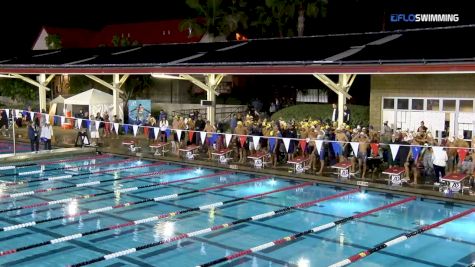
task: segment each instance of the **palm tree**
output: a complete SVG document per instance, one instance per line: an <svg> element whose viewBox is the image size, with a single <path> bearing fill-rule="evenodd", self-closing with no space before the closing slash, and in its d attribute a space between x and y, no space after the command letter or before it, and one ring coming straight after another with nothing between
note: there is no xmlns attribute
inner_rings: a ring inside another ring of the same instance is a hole
<svg viewBox="0 0 475 267"><path fill-rule="evenodd" d="M197 35L208 34L210 41L214 41L216 37L221 36L227 37L232 33L241 28L246 30L248 17L244 11L244 8L247 4L245 0L186 0L186 4L197 12L198 18L183 20L180 25L180 31L188 30L190 35Z"/></svg>

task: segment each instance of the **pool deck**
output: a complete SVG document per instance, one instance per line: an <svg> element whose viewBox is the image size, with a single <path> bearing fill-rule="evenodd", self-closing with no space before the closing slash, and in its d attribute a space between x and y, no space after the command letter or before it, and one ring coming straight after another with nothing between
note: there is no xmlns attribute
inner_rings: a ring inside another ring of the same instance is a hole
<svg viewBox="0 0 475 267"><path fill-rule="evenodd" d="M167 156L154 156L153 152L149 151L148 140L142 136L133 137L129 135L108 138L104 138L98 147L75 148L71 140L75 140L77 131L73 130L64 130L59 127L57 131L55 128L56 141L52 144L58 147L71 147L67 148L54 149L52 152L46 151L41 151L37 153L26 152L12 157L11 154L1 155L0 160L2 164L37 159L59 157L67 156L100 152L154 160L158 160L193 166L197 166L210 167L219 169L232 170L255 174L268 174L286 178L311 181L338 186L359 186L366 188L384 192L411 195L415 195L422 198L433 198L451 202L463 202L473 205L475 202L475 195L456 193L450 196L446 196L432 185L422 184L407 186L390 186L380 178L352 179L338 179L331 168L324 169L324 176L306 173L292 173L290 165L283 165L276 168L268 168L256 169L249 164L232 163L228 165L221 164L216 161L205 160L204 154L194 160L185 160L170 152ZM131 139L136 140L138 146L146 149L141 153L131 153L122 143L125 139L129 140ZM22 136L19 141L27 142L22 134Z"/></svg>

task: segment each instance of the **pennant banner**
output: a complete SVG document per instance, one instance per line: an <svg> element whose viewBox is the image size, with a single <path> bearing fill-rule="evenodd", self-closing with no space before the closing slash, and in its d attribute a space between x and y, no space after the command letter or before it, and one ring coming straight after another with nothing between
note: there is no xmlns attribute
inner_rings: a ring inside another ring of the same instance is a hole
<svg viewBox="0 0 475 267"><path fill-rule="evenodd" d="M333 150L336 156L341 156L342 154L341 150L342 150L340 143L336 142L331 142Z"/></svg>
<svg viewBox="0 0 475 267"><path fill-rule="evenodd" d="M373 157L378 157L379 155L379 144L377 143L370 143L370 145L372 152L373 156L372 154Z"/></svg>
<svg viewBox="0 0 475 267"><path fill-rule="evenodd" d="M191 129L188 133L188 140L191 142L193 139L194 131L191 131Z"/></svg>
<svg viewBox="0 0 475 267"><path fill-rule="evenodd" d="M206 138L206 132L201 131L200 134L200 139L202 144L204 145Z"/></svg>
<svg viewBox="0 0 475 267"><path fill-rule="evenodd" d="M213 144L217 143L218 137L219 139L219 134L217 133L213 133L212 137L211 138L211 143Z"/></svg>
<svg viewBox="0 0 475 267"><path fill-rule="evenodd" d="M276 138L269 138L268 140L269 144L269 147L270 151L273 151L276 143Z"/></svg>
<svg viewBox="0 0 475 267"><path fill-rule="evenodd" d="M351 147L353 151L354 156L357 157L359 145L359 142L350 142Z"/></svg>
<svg viewBox="0 0 475 267"><path fill-rule="evenodd" d="M439 158L443 158L441 154L444 153L443 149L445 148L438 146L434 146L433 149L434 157Z"/></svg>
<svg viewBox="0 0 475 267"><path fill-rule="evenodd" d="M176 130L177 134L178 143L179 141L180 143L181 139L182 130Z"/></svg>
<svg viewBox="0 0 475 267"><path fill-rule="evenodd" d="M287 152L289 151L290 139L291 138L283 138L283 142L286 150Z"/></svg>
<svg viewBox="0 0 475 267"><path fill-rule="evenodd" d="M144 127L144 134L147 138L148 137L149 131L149 127Z"/></svg>
<svg viewBox="0 0 475 267"><path fill-rule="evenodd" d="M155 127L153 128L155 139L155 141L158 137L159 133L159 128Z"/></svg>
<svg viewBox="0 0 475 267"><path fill-rule="evenodd" d="M400 146L399 144L390 144L390 146L389 144L393 160L395 160Z"/></svg>
<svg viewBox="0 0 475 267"><path fill-rule="evenodd" d="M228 147L230 142L232 138L232 134L225 134L225 139L226 147Z"/></svg>
<svg viewBox="0 0 475 267"><path fill-rule="evenodd" d="M419 146L413 146L411 147L412 155L414 160L417 161L417 160L419 156L421 151L421 147Z"/></svg>
<svg viewBox="0 0 475 267"><path fill-rule="evenodd" d="M306 150L307 140L301 140L300 139L299 144L303 152L307 151Z"/></svg>
<svg viewBox="0 0 475 267"><path fill-rule="evenodd" d="M7 118L8 120L9 118L9 109L5 109L6 114Z"/></svg>
<svg viewBox="0 0 475 267"><path fill-rule="evenodd" d="M31 121L34 121L35 112L30 112L30 117Z"/></svg>
<svg viewBox="0 0 475 267"><path fill-rule="evenodd" d="M65 122L65 117L64 116L60 116L60 121L62 126Z"/></svg>
<svg viewBox="0 0 475 267"><path fill-rule="evenodd" d="M97 131L99 131L100 123L101 122L96 120L95 123L96 132Z"/></svg>
<svg viewBox="0 0 475 267"><path fill-rule="evenodd" d="M319 155L322 151L322 148L323 140L316 140L316 147Z"/></svg>
<svg viewBox="0 0 475 267"><path fill-rule="evenodd" d="M82 123L83 119L78 119L77 122L78 123L77 127L80 128L82 127Z"/></svg>
<svg viewBox="0 0 475 267"><path fill-rule="evenodd" d="M246 141L247 137L245 136L239 136L239 140L242 148L244 148Z"/></svg>
<svg viewBox="0 0 475 267"><path fill-rule="evenodd" d="M89 129L91 122L90 120L86 120L85 123L86 121L86 128Z"/></svg>
<svg viewBox="0 0 475 267"><path fill-rule="evenodd" d="M166 137L169 138L171 134L171 129L167 128L165 131Z"/></svg>
<svg viewBox="0 0 475 267"><path fill-rule="evenodd" d="M45 120L48 121L49 121L49 118L50 120L49 114L45 114Z"/></svg>
<svg viewBox="0 0 475 267"><path fill-rule="evenodd" d="M461 149L457 149L457 150L459 157L459 161L460 163L463 162L468 152L468 149L460 148Z"/></svg>
<svg viewBox="0 0 475 267"><path fill-rule="evenodd" d="M113 126L114 124L114 128L117 135L118 135L119 127L119 123L114 123Z"/></svg>
<svg viewBox="0 0 475 267"><path fill-rule="evenodd" d="M255 150L257 150L260 138L260 136L252 136L254 147Z"/></svg>
<svg viewBox="0 0 475 267"><path fill-rule="evenodd" d="M138 129L138 125L132 125L133 129L133 133L135 137L136 136Z"/></svg>

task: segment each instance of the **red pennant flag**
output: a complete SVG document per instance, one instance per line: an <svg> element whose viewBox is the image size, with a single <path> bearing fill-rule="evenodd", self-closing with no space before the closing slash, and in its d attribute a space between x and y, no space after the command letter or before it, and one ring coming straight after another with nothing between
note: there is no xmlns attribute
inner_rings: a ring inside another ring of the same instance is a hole
<svg viewBox="0 0 475 267"><path fill-rule="evenodd" d="M148 137L149 131L149 127L144 127L144 135Z"/></svg>
<svg viewBox="0 0 475 267"><path fill-rule="evenodd" d="M241 142L241 147L245 147L244 146L246 142L247 137L245 136L239 136L240 144Z"/></svg>
<svg viewBox="0 0 475 267"><path fill-rule="evenodd" d="M305 149L307 144L306 140L301 140L300 139L299 144L303 152L305 152Z"/></svg>
<svg viewBox="0 0 475 267"><path fill-rule="evenodd" d="M373 156L376 157L379 155L379 144L377 143L370 143L371 148Z"/></svg>
<svg viewBox="0 0 475 267"><path fill-rule="evenodd" d="M462 149L457 149L457 150L459 157L459 162L463 162L468 152L468 149L464 149L460 148Z"/></svg>
<svg viewBox="0 0 475 267"><path fill-rule="evenodd" d="M193 137L194 131L191 131L191 129L188 133L189 137L188 135L189 141L191 141L193 140Z"/></svg>

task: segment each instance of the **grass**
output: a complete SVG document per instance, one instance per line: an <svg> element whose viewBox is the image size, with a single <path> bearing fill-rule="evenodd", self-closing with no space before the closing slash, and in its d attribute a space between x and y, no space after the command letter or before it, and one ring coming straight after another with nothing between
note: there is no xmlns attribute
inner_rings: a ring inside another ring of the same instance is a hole
<svg viewBox="0 0 475 267"><path fill-rule="evenodd" d="M285 120L289 120L294 119L299 121L311 117L313 120L317 119L325 121L327 120L331 120L332 110L331 104L298 104L283 109L273 114L272 119L275 120L281 118ZM348 105L351 112L351 125L355 126L357 125L368 126L369 122L369 106L353 105Z"/></svg>

